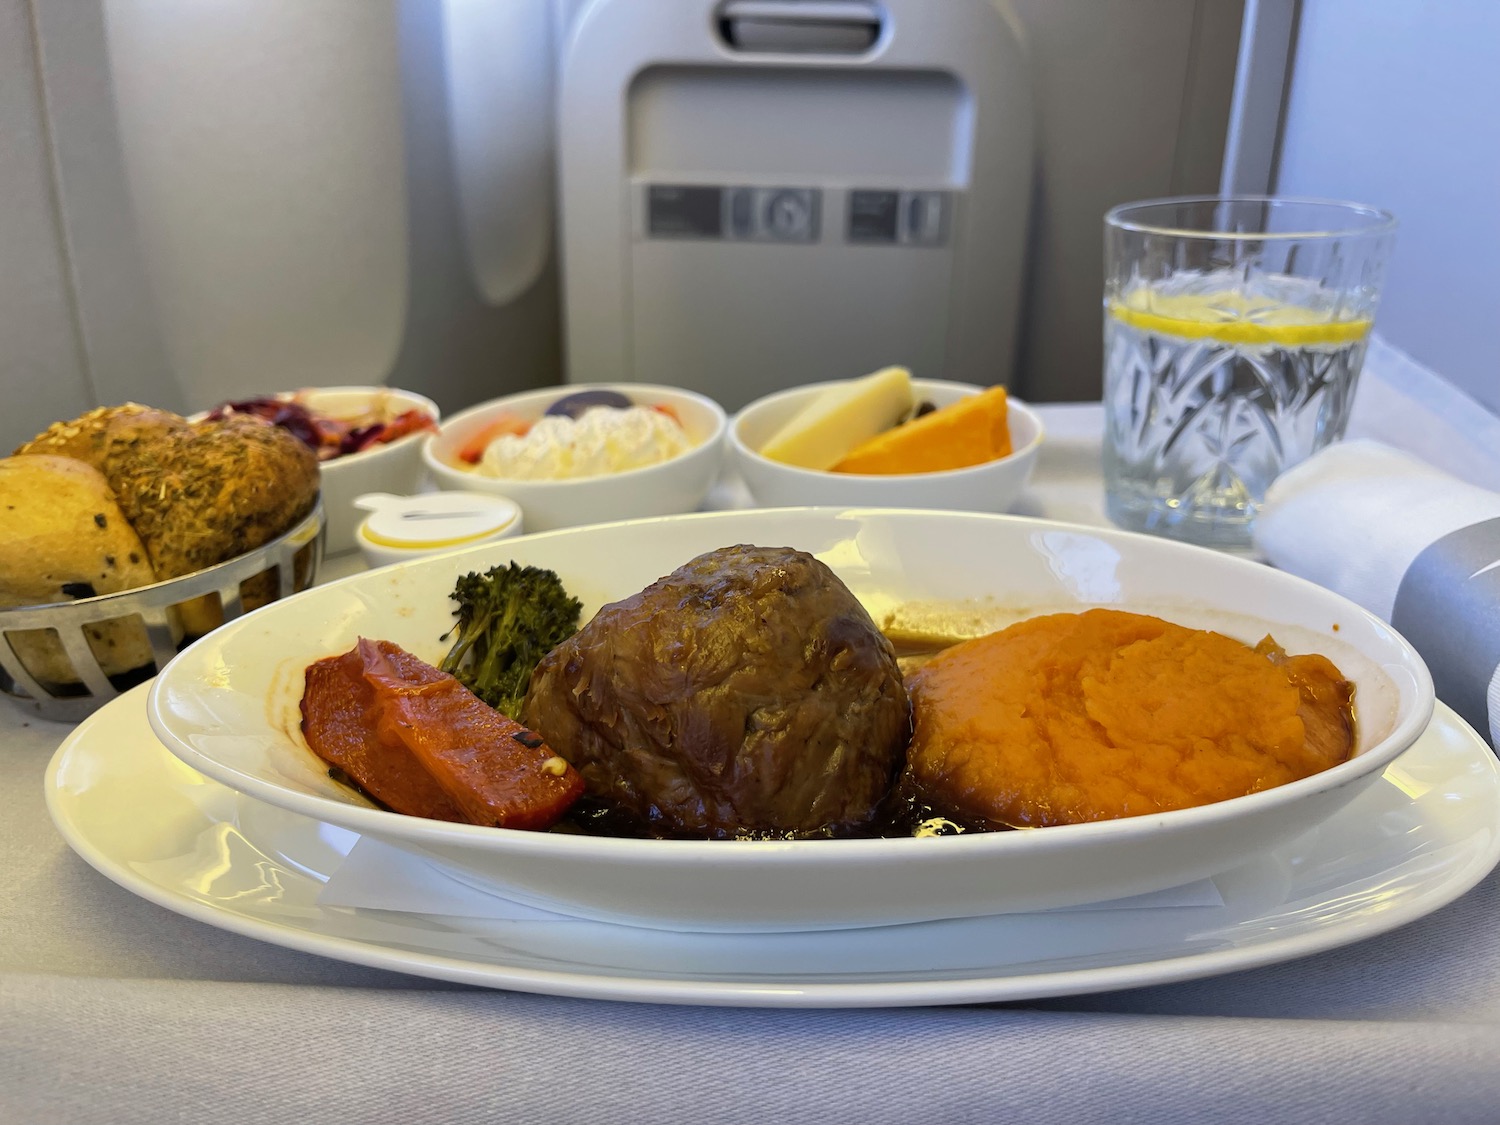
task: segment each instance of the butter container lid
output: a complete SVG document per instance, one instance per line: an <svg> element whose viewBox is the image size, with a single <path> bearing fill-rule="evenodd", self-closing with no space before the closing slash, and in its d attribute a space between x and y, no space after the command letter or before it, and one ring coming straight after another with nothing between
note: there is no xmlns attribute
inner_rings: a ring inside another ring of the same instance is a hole
<svg viewBox="0 0 1500 1125"><path fill-rule="evenodd" d="M516 503L502 496L453 491L442 491L404 497L381 493L363 494L354 501L354 507L370 513L360 527L360 536L374 545L397 550L432 551L461 546L499 536L519 533L522 516L521 509Z"/></svg>

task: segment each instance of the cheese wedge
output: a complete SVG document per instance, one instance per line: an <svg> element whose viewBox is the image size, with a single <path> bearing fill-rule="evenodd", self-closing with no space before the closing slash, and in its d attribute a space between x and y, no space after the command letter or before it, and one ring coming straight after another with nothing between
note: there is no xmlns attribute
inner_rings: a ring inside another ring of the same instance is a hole
<svg viewBox="0 0 1500 1125"><path fill-rule="evenodd" d="M832 471L865 474L903 474L941 471L973 466L1005 456L1012 452L1008 424L1008 402L1004 386L996 386L912 420L859 444L832 466Z"/></svg>
<svg viewBox="0 0 1500 1125"><path fill-rule="evenodd" d="M785 423L758 451L766 458L794 466L821 471L829 469L854 446L898 424L914 408L910 371L901 367L889 367L864 377L830 387Z"/></svg>

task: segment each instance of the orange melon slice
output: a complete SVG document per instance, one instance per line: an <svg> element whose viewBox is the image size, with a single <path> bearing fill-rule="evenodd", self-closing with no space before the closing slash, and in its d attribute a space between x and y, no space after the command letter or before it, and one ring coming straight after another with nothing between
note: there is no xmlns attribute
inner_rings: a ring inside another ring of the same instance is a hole
<svg viewBox="0 0 1500 1125"><path fill-rule="evenodd" d="M914 419L857 445L831 468L836 472L889 475L931 472L968 467L1004 457L1013 451L1009 434L1006 388L997 386Z"/></svg>

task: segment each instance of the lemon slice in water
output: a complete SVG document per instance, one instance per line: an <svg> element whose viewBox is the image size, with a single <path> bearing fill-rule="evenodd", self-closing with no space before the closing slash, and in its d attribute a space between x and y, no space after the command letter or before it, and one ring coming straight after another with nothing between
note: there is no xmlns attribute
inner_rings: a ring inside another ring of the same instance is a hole
<svg viewBox="0 0 1500 1125"><path fill-rule="evenodd" d="M1367 335L1373 322L1368 318L1330 320L1326 312L1293 304L1279 303L1263 298L1252 298L1233 291L1201 293L1167 294L1150 289L1138 289L1109 304L1109 312L1116 320L1143 331L1193 339L1211 339L1233 344L1302 347L1312 345L1338 345L1356 342Z"/></svg>

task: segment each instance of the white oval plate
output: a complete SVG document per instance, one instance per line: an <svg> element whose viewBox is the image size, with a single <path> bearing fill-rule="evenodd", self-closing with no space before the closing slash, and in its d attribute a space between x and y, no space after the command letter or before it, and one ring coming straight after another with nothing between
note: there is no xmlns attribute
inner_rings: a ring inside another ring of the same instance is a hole
<svg viewBox="0 0 1500 1125"><path fill-rule="evenodd" d="M1215 877L1223 906L1016 914L850 931L744 935L672 933L582 921L520 922L320 905L319 893L357 837L245 797L194 773L162 748L147 726L142 687L111 703L76 729L54 756L46 778L49 811L68 844L93 867L131 892L187 917L281 946L358 964L444 980L546 994L646 1002L769 1007L835 1007L956 1004L1023 1000L1170 983L1267 965L1335 948L1394 929L1450 903L1483 879L1500 857L1500 768L1486 743L1443 705L1424 735L1346 808L1296 840Z"/></svg>
<svg viewBox="0 0 1500 1125"><path fill-rule="evenodd" d="M319 820L419 847L496 884L522 903L605 921L679 929L763 931L878 925L1047 908L1145 893L1211 875L1312 827L1356 795L1426 728L1433 701L1430 677L1416 652L1385 623L1326 590L1260 565L1165 540L1015 517L901 510L790 509L706 514L601 525L520 538L345 579L267 607L215 631L182 653L156 679L149 702L151 723L167 747L193 768L248 795ZM1014 617L1101 604L1160 614L1188 625L1214 627L1253 643L1269 631L1290 650L1326 652L1356 684L1362 746L1352 759L1311 778L1216 805L1110 822L941 838L736 843L613 839L502 830L401 816L373 808L333 781L300 739L298 704L308 663L350 648L360 636L391 640L434 662L444 653L454 581L463 573L509 559L555 569L591 614L600 603L633 593L705 550L736 543L801 547L830 565L880 620L891 607L912 602L986 599L994 615Z"/></svg>

